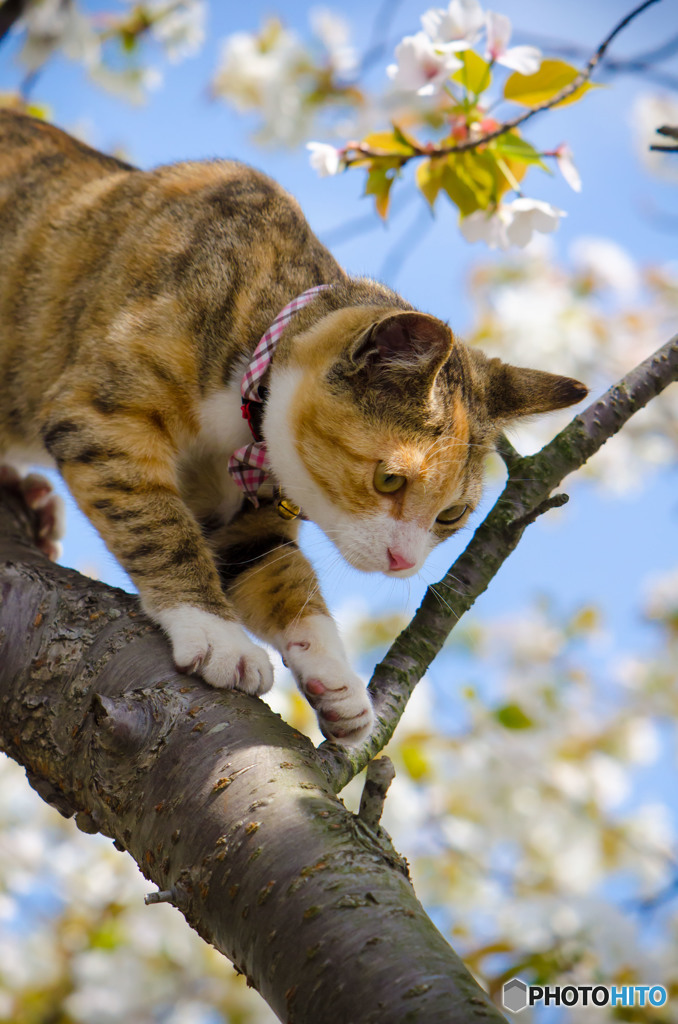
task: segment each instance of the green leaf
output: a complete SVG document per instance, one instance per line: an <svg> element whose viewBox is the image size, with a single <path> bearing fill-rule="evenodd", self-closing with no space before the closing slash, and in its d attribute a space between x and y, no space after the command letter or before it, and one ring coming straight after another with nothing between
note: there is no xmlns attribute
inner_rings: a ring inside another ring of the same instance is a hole
<svg viewBox="0 0 678 1024"><path fill-rule="evenodd" d="M392 167L385 166L381 164L372 166L368 174L365 189L365 195L374 195L376 208L379 215L382 219L386 219L388 211L390 196L390 190L395 177Z"/></svg>
<svg viewBox="0 0 678 1024"><path fill-rule="evenodd" d="M466 201L463 206L455 199L463 216L479 208L484 209L497 199L498 180L500 173L497 167L496 159L489 150L482 151L472 150L460 154L456 157L448 159L453 160L451 168L452 174L458 182L462 183L470 194L471 201ZM451 175L447 173L445 179L444 186L452 198L448 184L451 180Z"/></svg>
<svg viewBox="0 0 678 1024"><path fill-rule="evenodd" d="M137 47L138 40L136 34L133 32L127 31L123 29L120 34L120 39L123 50L127 53L133 52Z"/></svg>
<svg viewBox="0 0 678 1024"><path fill-rule="evenodd" d="M543 61L540 68L536 73L527 76L515 71L505 83L504 98L531 107L538 106L549 100L565 87L573 82L580 70L561 60L548 59ZM589 89L595 87L589 82L584 82L572 94L554 106L559 106L578 101Z"/></svg>
<svg viewBox="0 0 678 1024"><path fill-rule="evenodd" d="M451 200L459 209L463 217L484 205L479 200L478 195L470 181L460 158L455 158L453 162L448 162L443 171L441 178L442 188Z"/></svg>
<svg viewBox="0 0 678 1024"><path fill-rule="evenodd" d="M398 135L393 131L385 131L372 133L365 137L363 143L371 149L383 151L385 154L402 155L411 156L415 151L414 147L409 143L400 130L398 130Z"/></svg>
<svg viewBox="0 0 678 1024"><path fill-rule="evenodd" d="M481 152L474 150L423 161L417 168L416 179L418 187L432 207L441 189L460 210L461 215L465 216L479 209L485 209L497 200L503 191L509 187L493 152L489 149Z"/></svg>
<svg viewBox="0 0 678 1024"><path fill-rule="evenodd" d="M538 151L528 142L513 132L509 132L496 139L492 145L495 151L503 157L521 162L525 164L536 164L549 173L552 173L543 161Z"/></svg>
<svg viewBox="0 0 678 1024"><path fill-rule="evenodd" d="M420 145L414 136L410 135L407 131L394 122L392 122L393 132L396 141L410 150L414 152L420 149Z"/></svg>
<svg viewBox="0 0 678 1024"><path fill-rule="evenodd" d="M506 728L515 730L531 728L534 724L533 720L528 716L518 704L510 703L494 711L494 716L499 723Z"/></svg>
<svg viewBox="0 0 678 1024"><path fill-rule="evenodd" d="M443 186L443 172L446 161L440 158L436 160L432 159L424 160L418 164L415 175L416 182L418 187L429 203L432 209L439 192Z"/></svg>
<svg viewBox="0 0 678 1024"><path fill-rule="evenodd" d="M489 88L492 80L490 64L472 49L467 49L458 55L463 62L464 66L458 70L451 76L452 80L460 83L470 92L477 96Z"/></svg>

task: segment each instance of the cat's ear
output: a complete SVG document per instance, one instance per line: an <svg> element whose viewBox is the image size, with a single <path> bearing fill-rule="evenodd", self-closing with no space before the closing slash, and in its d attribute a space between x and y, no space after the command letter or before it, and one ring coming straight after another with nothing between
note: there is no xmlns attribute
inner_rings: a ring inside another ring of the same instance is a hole
<svg viewBox="0 0 678 1024"><path fill-rule="evenodd" d="M483 356L481 373L484 378L484 395L487 412L490 419L499 424L523 417L552 411L575 404L583 399L588 393L588 388L578 380L542 371L519 367L504 363L498 358L488 359Z"/></svg>
<svg viewBox="0 0 678 1024"><path fill-rule="evenodd" d="M454 343L452 332L443 322L429 315L417 312L402 312L387 317L373 324L354 344L350 353L350 360L356 368L372 367L390 370L416 371L421 373L428 369L435 373L447 358Z"/></svg>

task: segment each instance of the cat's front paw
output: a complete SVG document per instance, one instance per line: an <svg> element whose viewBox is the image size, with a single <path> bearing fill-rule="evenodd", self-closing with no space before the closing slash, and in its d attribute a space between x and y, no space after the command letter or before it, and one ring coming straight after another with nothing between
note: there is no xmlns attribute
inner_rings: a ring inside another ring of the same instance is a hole
<svg viewBox="0 0 678 1024"><path fill-rule="evenodd" d="M368 737L374 724L374 712L363 681L349 668L328 660L324 666L324 671L319 670L304 679L299 680L299 684L309 702L315 709L321 730L327 738L345 745L358 744Z"/></svg>
<svg viewBox="0 0 678 1024"><path fill-rule="evenodd" d="M321 730L326 737L345 745L361 743L370 733L374 723L374 711L364 683L350 666L333 621L328 616L314 615L302 620L287 631L280 646L284 661L293 673L299 687L315 710Z"/></svg>
<svg viewBox="0 0 678 1024"><path fill-rule="evenodd" d="M234 688L249 694L263 694L273 686L273 670L266 652L251 642L240 625L190 605L183 604L170 609L150 613L152 618L162 627L171 641L174 660L179 671L198 674L213 687L230 689Z"/></svg>
<svg viewBox="0 0 678 1024"><path fill-rule="evenodd" d="M27 507L37 518L35 533L35 541L40 550L54 562L60 557L61 549L60 539L64 536L65 516L63 499L54 493L51 482L40 474L33 473L23 476L12 466L3 463L0 467L0 485L17 492Z"/></svg>

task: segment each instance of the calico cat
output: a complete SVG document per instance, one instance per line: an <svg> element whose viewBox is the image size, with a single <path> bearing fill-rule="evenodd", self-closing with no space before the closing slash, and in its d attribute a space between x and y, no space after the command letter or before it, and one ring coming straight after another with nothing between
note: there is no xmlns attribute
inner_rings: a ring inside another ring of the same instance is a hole
<svg viewBox="0 0 678 1024"><path fill-rule="evenodd" d="M143 172L85 146L52 126L10 111L0 111L0 462L53 460L78 504L134 581L146 613L167 633L178 669L198 673L211 685L264 694L272 684L271 662L242 626L277 648L314 708L325 736L350 744L367 736L374 715L364 685L351 668L308 562L297 547L298 509L322 528L348 562L362 570L400 578L418 572L431 549L466 523L480 497L484 456L500 430L514 419L571 405L587 393L577 380L504 364L462 344L444 322L415 310L396 293L372 280L350 278L313 235L296 201L266 175L234 161L187 162ZM42 544L49 550L58 527L56 508L37 477L22 484L30 502L43 506ZM252 370L253 352L264 334L269 351Z"/></svg>

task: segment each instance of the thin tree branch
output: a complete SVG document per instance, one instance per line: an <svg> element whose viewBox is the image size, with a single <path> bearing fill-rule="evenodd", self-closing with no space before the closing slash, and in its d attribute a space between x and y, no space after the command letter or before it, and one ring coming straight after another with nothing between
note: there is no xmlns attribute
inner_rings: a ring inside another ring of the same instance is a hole
<svg viewBox="0 0 678 1024"><path fill-rule="evenodd" d="M358 814L359 818L374 832L376 832L381 818L388 790L395 775L395 769L391 760L386 755L371 761L368 766Z"/></svg>
<svg viewBox="0 0 678 1024"><path fill-rule="evenodd" d="M678 127L665 125L656 129L657 133L677 141L673 144L665 145L653 144L649 147L651 151L674 152L678 152Z"/></svg>
<svg viewBox="0 0 678 1024"><path fill-rule="evenodd" d="M505 122L496 129L481 135L461 141L451 146L436 146L432 144L416 147L411 155L390 153L384 150L373 148L361 142L349 142L342 151L342 157L347 166L359 160L386 158L392 161L397 158L401 167L411 160L426 157L441 157L475 149L501 136L524 123L539 113L555 106L571 95L587 81L617 35L634 19L646 9L661 0L645 0L642 4L625 16L606 37L574 80L549 99L510 120ZM354 152L355 158L349 155Z"/></svg>
<svg viewBox="0 0 678 1024"><path fill-rule="evenodd" d="M345 750L325 741L319 748L331 784L337 792L384 747L392 735L414 688L458 621L485 589L505 560L517 545L526 526L552 502L551 492L570 473L579 468L640 409L678 378L678 334L590 405L536 455L516 459L511 452L507 457L510 470L504 491L463 552L436 586L449 589L445 606L436 600L433 587L429 587L420 608L375 669L369 687L375 706L377 726L363 747ZM507 452L506 444L500 442L500 448ZM557 495L554 503L563 503Z"/></svg>
<svg viewBox="0 0 678 1024"><path fill-rule="evenodd" d="M0 9L0 42L6 37L12 27L22 16L27 5L27 0L5 0Z"/></svg>
<svg viewBox="0 0 678 1024"><path fill-rule="evenodd" d="M606 58L600 61L599 69L608 75L617 74L636 74L673 89L678 88L678 77L655 67L657 63L672 57L678 50L678 34L658 47L640 53L633 57L621 58ZM583 46L565 43L552 37L536 33L517 31L516 35L520 40L548 50L550 54L578 60L583 58L587 52Z"/></svg>

